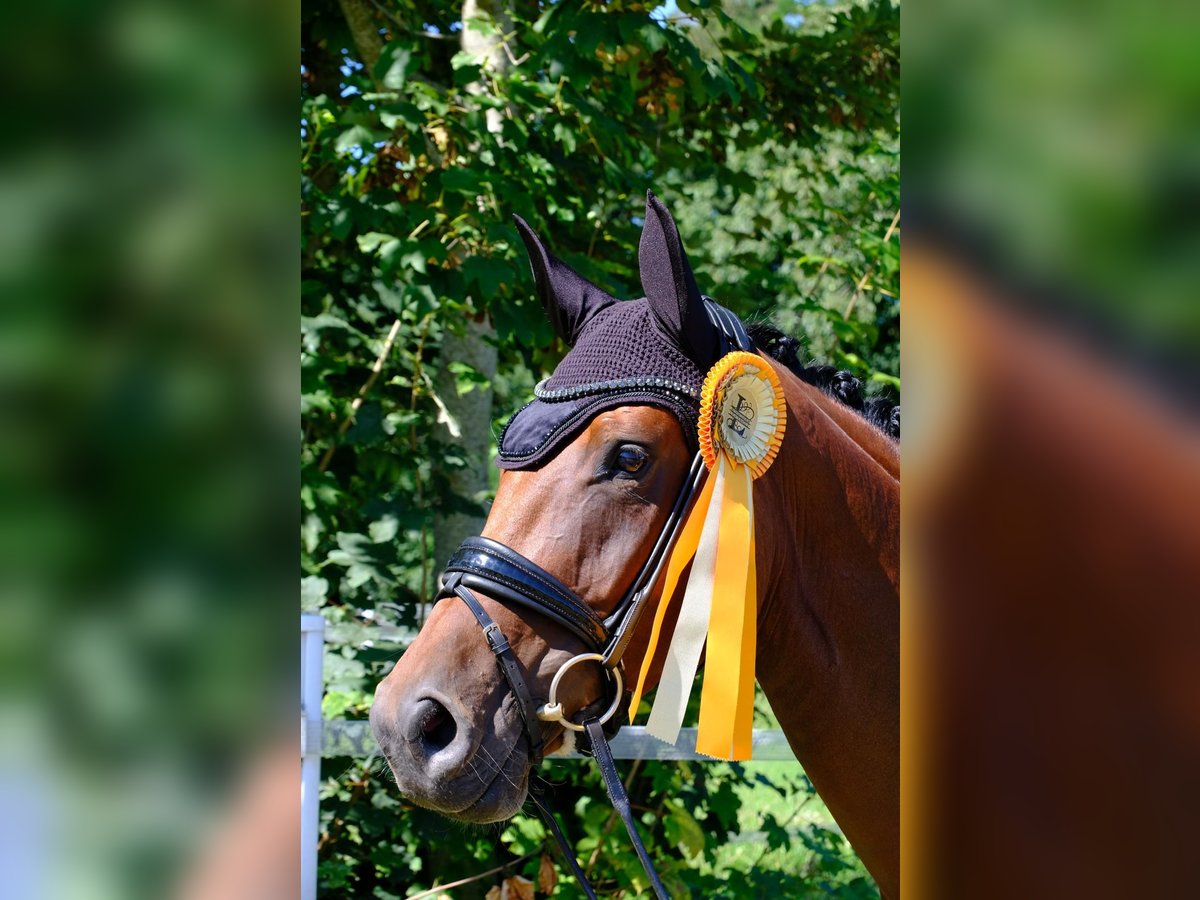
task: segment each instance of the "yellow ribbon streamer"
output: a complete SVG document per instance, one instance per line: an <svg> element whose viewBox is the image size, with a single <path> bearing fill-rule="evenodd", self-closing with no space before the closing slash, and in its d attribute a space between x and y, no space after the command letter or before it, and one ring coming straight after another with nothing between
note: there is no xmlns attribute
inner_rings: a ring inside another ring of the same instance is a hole
<svg viewBox="0 0 1200 900"><path fill-rule="evenodd" d="M752 756L752 733L755 687L755 671L757 632L757 607L756 544L754 532L754 513L753 494L751 490L748 496L749 516L751 530L748 557L749 562L746 581L744 614L747 625L743 628L740 661L740 682L737 708L734 721L733 753L740 754L732 758L747 760Z"/></svg>
<svg viewBox="0 0 1200 900"><path fill-rule="evenodd" d="M713 584L713 594L696 750L709 756L740 760L750 759L750 732L739 734L736 726L745 716L745 707L753 708L756 596L747 590L754 580L753 535L750 474L748 467L731 464L728 468L720 514L720 529ZM748 654L743 653L746 646L752 651Z"/></svg>

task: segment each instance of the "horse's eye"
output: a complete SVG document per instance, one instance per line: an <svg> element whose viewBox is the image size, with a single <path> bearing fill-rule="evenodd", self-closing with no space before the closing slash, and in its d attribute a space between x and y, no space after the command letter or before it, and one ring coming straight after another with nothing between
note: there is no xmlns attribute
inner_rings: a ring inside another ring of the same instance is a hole
<svg viewBox="0 0 1200 900"><path fill-rule="evenodd" d="M622 447L617 451L614 461L614 468L628 474L635 474L643 469L649 458L647 452L641 447L634 445L627 445Z"/></svg>

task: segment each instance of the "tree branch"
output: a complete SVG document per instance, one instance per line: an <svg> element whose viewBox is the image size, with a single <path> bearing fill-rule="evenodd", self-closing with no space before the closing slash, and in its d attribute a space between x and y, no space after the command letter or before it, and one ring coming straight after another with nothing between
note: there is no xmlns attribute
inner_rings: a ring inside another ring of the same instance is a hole
<svg viewBox="0 0 1200 900"><path fill-rule="evenodd" d="M370 0L371 4L398 29L406 34L414 36L437 40L457 41L458 37L453 34L444 34L436 32L415 29L400 20L376 0Z"/></svg>
<svg viewBox="0 0 1200 900"><path fill-rule="evenodd" d="M415 900L436 895L451 889L456 888L500 872L526 860L535 855L536 851L481 873L450 883L436 886L430 889L409 896L406 900Z"/></svg>
<svg viewBox="0 0 1200 900"><path fill-rule="evenodd" d="M373 365L369 376L351 404L350 410L339 426L334 442L328 447L319 464L318 471L323 473L329 464L333 454L338 446L337 442L345 433L352 423L366 396L377 379L394 344L400 328L401 322L398 317L393 323L380 352Z"/></svg>

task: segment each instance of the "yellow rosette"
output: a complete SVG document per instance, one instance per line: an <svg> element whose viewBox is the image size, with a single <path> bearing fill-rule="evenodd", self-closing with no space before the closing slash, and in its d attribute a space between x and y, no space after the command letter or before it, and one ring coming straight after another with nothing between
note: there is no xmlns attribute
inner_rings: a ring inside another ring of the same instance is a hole
<svg viewBox="0 0 1200 900"><path fill-rule="evenodd" d="M701 397L698 440L709 475L672 551L647 650L631 703L631 715L636 714L670 599L686 564L694 559L664 666L657 697L646 726L648 733L673 745L678 736L704 644L708 646L696 750L709 756L733 760L750 760L754 692L757 603L752 482L769 468L781 444L786 421L785 401L776 373L760 355L736 351L723 357L707 374Z"/></svg>

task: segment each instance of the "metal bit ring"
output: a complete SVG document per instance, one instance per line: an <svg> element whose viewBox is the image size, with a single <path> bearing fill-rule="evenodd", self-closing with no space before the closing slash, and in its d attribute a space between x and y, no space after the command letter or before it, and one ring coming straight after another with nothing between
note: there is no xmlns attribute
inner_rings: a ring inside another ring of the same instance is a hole
<svg viewBox="0 0 1200 900"><path fill-rule="evenodd" d="M573 657L563 664L552 680L547 702L538 712L538 719L548 722L560 722L563 727L578 732L584 732L584 727L568 720L565 716L561 703L557 702L556 696L559 683L565 672L578 662L595 661L603 663L605 657L599 653L584 653ZM623 679L619 668L605 669L616 688L613 702L599 719L600 724L604 724L614 716L620 707L623 697Z"/></svg>

